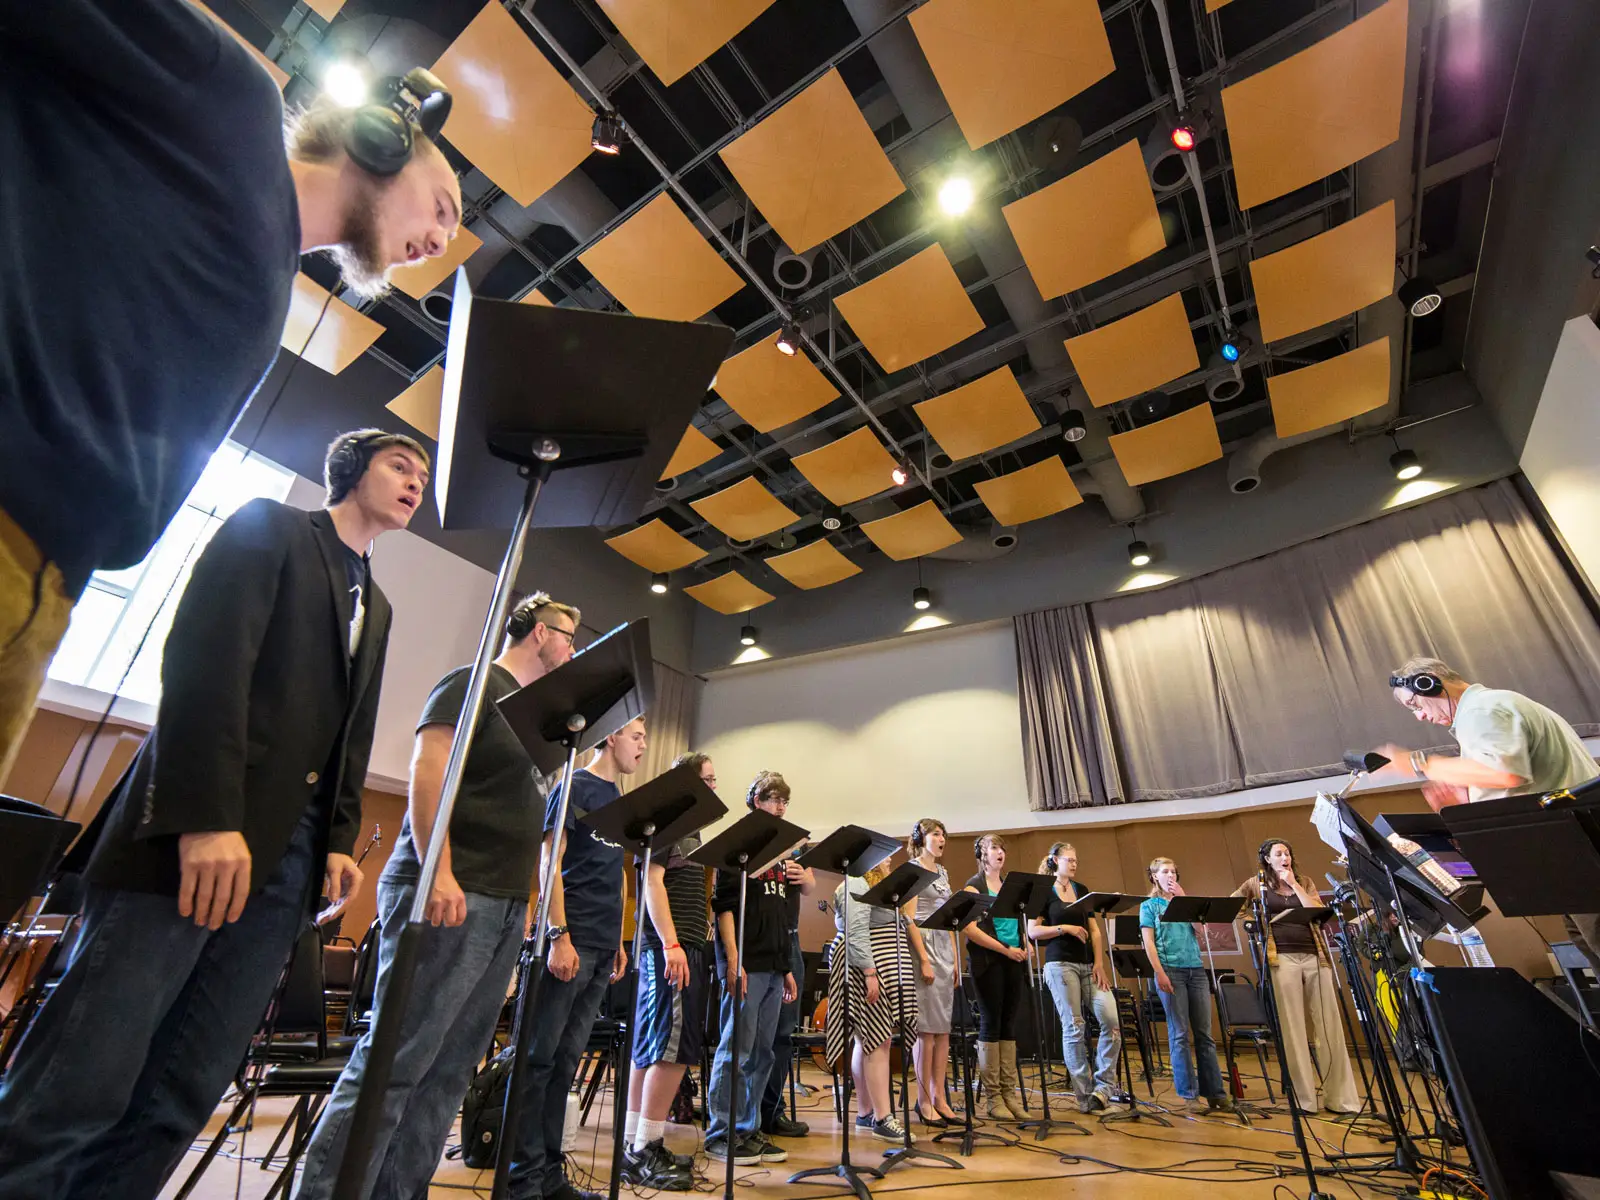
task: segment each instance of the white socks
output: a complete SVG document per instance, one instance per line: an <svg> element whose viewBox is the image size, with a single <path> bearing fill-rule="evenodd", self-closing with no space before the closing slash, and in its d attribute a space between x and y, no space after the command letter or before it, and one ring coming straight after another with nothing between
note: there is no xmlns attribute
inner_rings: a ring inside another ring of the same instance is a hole
<svg viewBox="0 0 1600 1200"><path fill-rule="evenodd" d="M638 1111L631 1110L626 1112L625 1119L625 1140L630 1146L633 1142L635 1132L640 1122L640 1115Z"/></svg>
<svg viewBox="0 0 1600 1200"><path fill-rule="evenodd" d="M632 1147L637 1152L641 1151L653 1141L663 1138L667 1121L654 1121L642 1118L637 1121L637 1128L632 1140Z"/></svg>

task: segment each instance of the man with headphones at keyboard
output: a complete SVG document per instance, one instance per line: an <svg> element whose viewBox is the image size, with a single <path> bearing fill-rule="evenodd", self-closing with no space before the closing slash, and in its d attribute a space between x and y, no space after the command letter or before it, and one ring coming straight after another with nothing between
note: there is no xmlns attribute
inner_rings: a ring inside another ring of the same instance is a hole
<svg viewBox="0 0 1600 1200"><path fill-rule="evenodd" d="M383 83L368 106L340 109L320 102L288 124L278 86L242 42L197 6L178 0L0 0L0 441L8 455L0 480L0 779L27 728L46 669L92 572L138 565L159 538L276 358L302 253L330 251L356 296L381 292L389 268L443 254L460 221L460 187L434 139L449 112L449 92L425 70Z"/></svg>

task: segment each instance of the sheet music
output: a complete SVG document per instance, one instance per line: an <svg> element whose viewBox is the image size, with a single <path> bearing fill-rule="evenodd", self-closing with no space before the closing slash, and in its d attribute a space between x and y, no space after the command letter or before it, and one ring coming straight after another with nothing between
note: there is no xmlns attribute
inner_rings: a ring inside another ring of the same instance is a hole
<svg viewBox="0 0 1600 1200"><path fill-rule="evenodd" d="M1321 840L1336 852L1342 859L1346 854L1346 848L1342 831L1338 810L1332 798L1326 793L1318 792L1310 820L1316 829Z"/></svg>

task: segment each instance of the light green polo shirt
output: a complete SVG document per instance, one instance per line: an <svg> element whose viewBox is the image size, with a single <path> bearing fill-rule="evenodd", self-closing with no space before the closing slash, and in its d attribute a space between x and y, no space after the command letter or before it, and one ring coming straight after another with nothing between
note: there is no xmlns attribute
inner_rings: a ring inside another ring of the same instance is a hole
<svg viewBox="0 0 1600 1200"><path fill-rule="evenodd" d="M1600 775L1600 768L1570 724L1552 710L1519 693L1473 684L1461 695L1451 729L1465 757L1528 779L1528 783L1516 788L1468 788L1471 802L1517 794L1538 794L1583 783Z"/></svg>

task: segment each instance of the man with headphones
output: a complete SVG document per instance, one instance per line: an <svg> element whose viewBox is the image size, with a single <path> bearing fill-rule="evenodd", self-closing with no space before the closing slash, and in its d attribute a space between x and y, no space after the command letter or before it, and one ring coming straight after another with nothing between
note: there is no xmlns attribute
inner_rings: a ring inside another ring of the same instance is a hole
<svg viewBox="0 0 1600 1200"><path fill-rule="evenodd" d="M247 1049L320 890L336 903L362 883L353 855L387 649L392 610L369 570L368 548L383 532L405 528L422 498L430 470L426 451L410 437L369 429L340 435L326 457L327 507L310 513L262 498L247 503L225 521L198 558L166 639L157 722L90 832L83 920L65 973L24 1038L0 1088L0 1200L83 1195L150 1200L208 1121Z"/></svg>
<svg viewBox="0 0 1600 1200"><path fill-rule="evenodd" d="M427 1000L409 1004L365 1179L373 1196L424 1195L478 1061L492 1037L516 962L538 861L540 827L548 791L523 746L494 703L562 666L571 656L581 613L540 591L519 602L507 621L505 648L495 661L426 912L434 929L421 943L415 977ZM394 849L378 882L379 966L373 1016L332 1093L307 1151L298 1200L320 1200L333 1194L379 1014L385 1004L391 969L435 826L444 773L472 671L470 664L450 671L435 686L418 718L413 751L408 810Z"/></svg>
<svg viewBox="0 0 1600 1200"><path fill-rule="evenodd" d="M0 437L9 455L0 483L0 779L27 728L45 672L92 572L141 563L169 523L276 358L301 254L326 248L361 297L381 291L388 268L442 254L460 222L460 191L450 166L432 141L449 110L448 92L424 71L384 85L373 104L353 111L320 103L291 122L287 155L282 96L244 44L195 5L167 0L56 0L48 5L0 2Z"/></svg>

